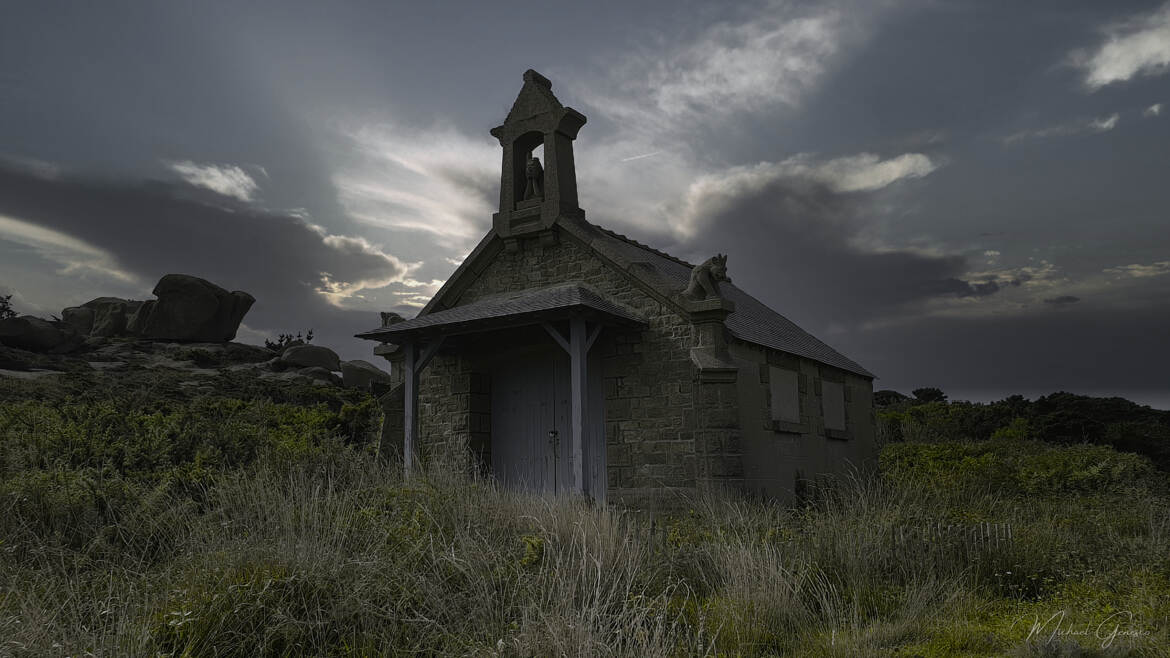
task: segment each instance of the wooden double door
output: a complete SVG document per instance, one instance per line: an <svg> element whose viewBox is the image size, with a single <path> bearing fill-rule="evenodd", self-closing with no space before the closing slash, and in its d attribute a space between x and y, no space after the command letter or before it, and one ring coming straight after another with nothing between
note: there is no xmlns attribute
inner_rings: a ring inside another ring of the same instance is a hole
<svg viewBox="0 0 1170 658"><path fill-rule="evenodd" d="M497 360L491 374L491 466L494 474L506 487L544 494L573 493L570 363L568 355L558 346L512 350ZM604 430L604 400L599 359L590 358L586 392L588 459L584 474L594 497L604 500L606 469Z"/></svg>

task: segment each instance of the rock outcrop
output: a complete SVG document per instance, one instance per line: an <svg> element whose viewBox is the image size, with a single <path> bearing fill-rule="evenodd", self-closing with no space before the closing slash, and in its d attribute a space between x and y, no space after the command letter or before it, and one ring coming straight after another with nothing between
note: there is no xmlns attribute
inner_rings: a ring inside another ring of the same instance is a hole
<svg viewBox="0 0 1170 658"><path fill-rule="evenodd" d="M341 370L340 360L337 354L331 349L319 346L305 344L292 346L285 349L280 357L282 362L288 366L300 368L320 367L332 372Z"/></svg>
<svg viewBox="0 0 1170 658"><path fill-rule="evenodd" d="M0 344L24 350L43 353L67 351L80 345L85 338L69 324L62 321L51 321L29 315L0 319Z"/></svg>
<svg viewBox="0 0 1170 658"><path fill-rule="evenodd" d="M91 333L94 322L94 312L92 308L82 307L71 307L63 309L61 316L62 321L68 324L72 327L79 333L87 336Z"/></svg>
<svg viewBox="0 0 1170 658"><path fill-rule="evenodd" d="M126 334L127 318L136 311L141 302L112 297L100 297L83 304L82 308L92 309L93 319L88 335L99 337L112 337Z"/></svg>
<svg viewBox="0 0 1170 658"><path fill-rule="evenodd" d="M123 336L186 342L227 342L234 339L241 321L256 299L243 291L229 291L202 278L181 274L169 274L162 277L153 291L158 300L137 301L111 297L99 297L80 306L67 308L62 313L62 319L84 335L99 337Z"/></svg>
<svg viewBox="0 0 1170 658"><path fill-rule="evenodd" d="M340 379L337 375L323 367L316 366L299 369L296 374L318 381L337 385L341 383Z"/></svg>
<svg viewBox="0 0 1170 658"><path fill-rule="evenodd" d="M355 388L363 390L369 390L372 383L377 382L390 383L392 379L390 374L363 360L344 361L341 365L342 381L344 386L348 388Z"/></svg>
<svg viewBox="0 0 1170 658"><path fill-rule="evenodd" d="M168 274L161 279L152 292L159 298L156 302L145 302L131 326L140 331L143 337L155 339L208 342L233 340L244 316L256 300L252 295L241 291L230 292L201 278L179 274Z"/></svg>

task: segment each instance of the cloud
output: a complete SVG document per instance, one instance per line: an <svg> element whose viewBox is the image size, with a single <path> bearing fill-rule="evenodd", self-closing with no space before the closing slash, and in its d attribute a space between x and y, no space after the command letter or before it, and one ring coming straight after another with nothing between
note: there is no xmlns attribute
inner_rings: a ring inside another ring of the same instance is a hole
<svg viewBox="0 0 1170 658"><path fill-rule="evenodd" d="M639 48L601 63L607 73L603 80L596 81L581 92L586 102L614 120L635 126L641 133L674 133L696 123L707 125L745 113L757 113L782 107L795 108L814 90L847 46L860 38L866 6L839 2L800 6L789 3L769 2L756 5L738 20L719 22L705 27L696 34L653 35Z"/></svg>
<svg viewBox="0 0 1170 658"><path fill-rule="evenodd" d="M411 130L389 124L344 127L340 133L344 144L337 171L333 177L340 201L348 214L358 221L374 227L426 234L428 240L436 240L449 249L466 249L485 233L487 220L498 206L499 164L499 145L485 136L479 139L468 137L451 128Z"/></svg>
<svg viewBox="0 0 1170 658"><path fill-rule="evenodd" d="M137 278L119 266L115 257L108 251L59 231L16 218L0 214L0 238L21 244L32 249L42 256L60 265L57 274L65 276L95 273L102 277L125 283L138 283Z"/></svg>
<svg viewBox="0 0 1170 658"><path fill-rule="evenodd" d="M361 291L383 288L397 282L403 282L403 278L411 268L364 238L329 234L325 228L317 225L308 225L321 236L323 244L334 251L340 259L365 259L372 265L365 276L352 277L348 280L336 280L331 272L320 272L320 285L315 289L337 307L344 307L347 302L355 298L361 298Z"/></svg>
<svg viewBox="0 0 1170 658"><path fill-rule="evenodd" d="M0 166L22 170L42 178L49 179L57 178L61 173L61 169L58 165L44 160L11 154L0 154Z"/></svg>
<svg viewBox="0 0 1170 658"><path fill-rule="evenodd" d="M1105 41L1091 52L1081 51L1072 54L1072 62L1084 70L1084 83L1088 89L1094 91L1112 83L1127 81L1138 75L1160 75L1170 70L1170 2L1151 12L1133 16L1105 27Z"/></svg>
<svg viewBox="0 0 1170 658"><path fill-rule="evenodd" d="M42 317L46 317L58 311L47 309L31 302L25 298L21 291L13 287L0 284L0 297L11 297L8 301L13 311L20 315L28 314Z"/></svg>
<svg viewBox="0 0 1170 658"><path fill-rule="evenodd" d="M1160 116L1162 108L1162 103L1157 103L1151 105L1144 110L1143 111L1142 115L1147 118Z"/></svg>
<svg viewBox="0 0 1170 658"><path fill-rule="evenodd" d="M1145 278L1157 276L1170 273L1170 261L1161 261L1148 264L1132 264L1106 268L1103 272L1115 275L1120 278L1128 277L1139 278Z"/></svg>
<svg viewBox="0 0 1170 658"><path fill-rule="evenodd" d="M163 274L175 272L200 276L226 288L246 290L258 298L246 321L253 330L263 332L314 328L322 343L348 353L351 358L368 354L369 347L351 338L352 334L377 325L376 311L391 309L365 298L369 290L408 278L409 266L380 246L359 237L334 234L300 216L260 210L243 205L225 206L222 198L208 193L206 199L191 196L190 191L167 183L95 181L66 176L49 181L24 172L0 169L0 214L9 219L0 225L0 233L26 244L81 254L79 261L103 255L108 270L125 273L139 283L137 295L148 299L150 288ZM42 306L55 307L58 302L37 300Z"/></svg>
<svg viewBox="0 0 1170 658"><path fill-rule="evenodd" d="M1078 119L1038 129L1026 130L1009 135L1001 139L1004 144L1009 144L1026 139L1046 138L1073 135L1087 133L1102 133L1115 129L1121 117L1118 112L1105 117L1085 119Z"/></svg>
<svg viewBox="0 0 1170 658"><path fill-rule="evenodd" d="M934 289L939 294L953 294L957 298L974 297L985 297L1001 291L1001 283L994 279L974 283L955 278L948 278L938 281ZM1013 279L1003 285L1019 286L1022 282L1018 279Z"/></svg>
<svg viewBox="0 0 1170 658"><path fill-rule="evenodd" d="M747 167L699 181L690 188L679 215L691 223L692 231L678 237L667 250L696 262L717 252L730 254L728 269L736 284L815 334L824 334L835 326L845 333L895 319L918 317L930 311L931 301L945 299L973 305L1022 284L1022 277L972 272L964 255L898 245L883 245L868 237L876 224L875 212L894 192L892 184L872 190L878 183L854 184L858 174L850 167L803 159L796 165ZM924 172L926 168L904 167L906 177ZM888 161L865 159L876 166ZM884 181L893 177L876 176L871 180Z"/></svg>
<svg viewBox="0 0 1170 658"><path fill-rule="evenodd" d="M778 163L776 171L786 178L806 178L825 184L828 188L838 192L876 191L903 179L924 177L939 167L927 156L920 153L907 153L885 160L872 153L862 153L857 155L842 157L818 163L809 163L809 156L798 156Z"/></svg>
<svg viewBox="0 0 1170 658"><path fill-rule="evenodd" d="M166 162L169 168L178 174L183 180L192 185L210 190L219 194L247 202L252 201L260 188L254 179L239 166L230 165L199 164L189 161ZM267 172L261 167L257 168L267 177Z"/></svg>
<svg viewBox="0 0 1170 658"><path fill-rule="evenodd" d="M1082 300L1078 297L1069 295L1063 295L1051 298L1046 298L1042 301L1046 304L1057 305L1057 306L1073 304Z"/></svg>
<svg viewBox="0 0 1170 658"><path fill-rule="evenodd" d="M827 160L818 160L806 153L778 162L764 162L749 166L737 166L713 173L699 176L683 191L681 203L664 205L658 215L673 218L671 224L677 235L685 238L694 235L702 226L746 198L765 193L771 188L787 183L794 189L816 190L815 194L841 194L876 191L902 180L924 177L939 166L923 154L910 153L883 160L878 155L863 153ZM801 203L807 202L810 197L803 197Z"/></svg>

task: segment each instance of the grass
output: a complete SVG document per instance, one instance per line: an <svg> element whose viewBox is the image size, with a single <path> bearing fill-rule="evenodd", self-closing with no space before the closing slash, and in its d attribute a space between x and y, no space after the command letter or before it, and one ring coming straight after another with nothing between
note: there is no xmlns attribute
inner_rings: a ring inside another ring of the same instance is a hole
<svg viewBox="0 0 1170 658"><path fill-rule="evenodd" d="M1011 440L980 443L892 443L883 450L880 475L842 479L793 506L770 505L712 492L682 502L682 513L654 518L565 498L541 499L499 489L490 481L431 471L405 481L397 464L380 462L371 455L378 412L367 397L311 386L267 389L228 380L215 396L185 396L181 387L158 373L150 382L126 380L114 388L23 381L0 406L0 656L370 656L393 655L542 656L1161 656L1170 644L1170 499L1162 475L1141 458L1100 446L1059 446ZM988 523L1011 527L1012 540L995 541L975 532Z"/></svg>

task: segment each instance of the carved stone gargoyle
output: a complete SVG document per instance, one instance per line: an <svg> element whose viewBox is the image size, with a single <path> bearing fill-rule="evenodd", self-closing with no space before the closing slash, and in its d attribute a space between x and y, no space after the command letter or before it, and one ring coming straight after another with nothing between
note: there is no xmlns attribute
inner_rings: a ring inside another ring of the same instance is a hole
<svg viewBox="0 0 1170 658"><path fill-rule="evenodd" d="M727 255L718 254L698 265L692 270L688 286L683 292L683 297L695 300L702 300L722 297L718 286L719 282L731 282L726 269Z"/></svg>

